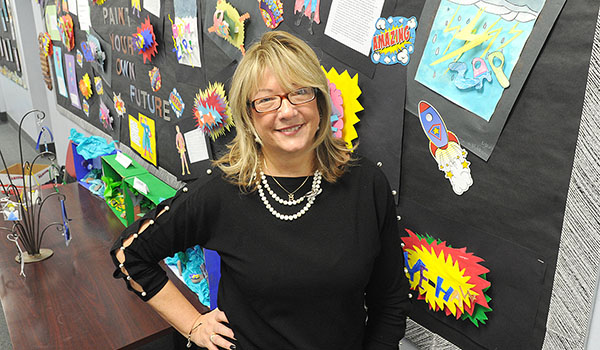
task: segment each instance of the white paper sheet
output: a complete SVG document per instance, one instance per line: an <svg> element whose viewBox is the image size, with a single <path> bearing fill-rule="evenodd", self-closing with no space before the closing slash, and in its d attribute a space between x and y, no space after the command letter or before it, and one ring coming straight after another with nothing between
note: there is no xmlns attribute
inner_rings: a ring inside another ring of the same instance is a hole
<svg viewBox="0 0 600 350"><path fill-rule="evenodd" d="M136 120L130 116L129 123L130 139L130 143L133 144L138 145L136 146L141 147L141 143L140 134L138 126L137 120Z"/></svg>
<svg viewBox="0 0 600 350"><path fill-rule="evenodd" d="M77 0L67 0L68 11L77 16ZM80 0L83 1L88 1L86 0Z"/></svg>
<svg viewBox="0 0 600 350"><path fill-rule="evenodd" d="M384 0L332 0L329 15L324 33L339 42L357 51L366 56L369 56L372 38L375 31L375 21L381 16Z"/></svg>
<svg viewBox="0 0 600 350"><path fill-rule="evenodd" d="M209 159L208 151L204 134L201 129L197 129L184 133L184 136L189 159L190 159L190 163L193 163L204 160Z"/></svg>
<svg viewBox="0 0 600 350"><path fill-rule="evenodd" d="M77 1L77 14L81 30L88 31L91 26L90 8L87 0L81 0Z"/></svg>
<svg viewBox="0 0 600 350"><path fill-rule="evenodd" d="M160 7L161 5L160 0L144 0L143 2L143 6L148 12L152 13L155 17L160 17Z"/></svg>
<svg viewBox="0 0 600 350"><path fill-rule="evenodd" d="M61 40L57 24L57 12L56 5L47 5L46 8L45 13L46 29L50 36L52 40Z"/></svg>

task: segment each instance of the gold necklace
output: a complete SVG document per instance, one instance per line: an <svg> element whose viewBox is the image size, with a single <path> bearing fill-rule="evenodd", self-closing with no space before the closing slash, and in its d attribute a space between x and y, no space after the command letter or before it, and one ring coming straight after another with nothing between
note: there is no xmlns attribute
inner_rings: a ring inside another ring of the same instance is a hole
<svg viewBox="0 0 600 350"><path fill-rule="evenodd" d="M295 189L294 191L290 192L284 187L280 184L274 176L271 176L275 183L288 194L288 200L290 201L294 201L294 195L298 190L304 186L307 181L309 177L310 176L307 176L300 186Z"/></svg>

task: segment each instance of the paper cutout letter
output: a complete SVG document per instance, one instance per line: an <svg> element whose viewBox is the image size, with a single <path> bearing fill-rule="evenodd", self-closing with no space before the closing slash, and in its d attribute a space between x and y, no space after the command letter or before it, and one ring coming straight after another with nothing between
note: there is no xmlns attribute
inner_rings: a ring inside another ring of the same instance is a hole
<svg viewBox="0 0 600 350"><path fill-rule="evenodd" d="M453 248L445 242L427 235L423 236L414 233L407 228L408 237L402 237L405 262L405 271L410 284L410 289L418 293L418 299L427 302L430 310L439 311L444 311L447 316L453 315L456 319L469 320L477 327L488 320L486 313L493 311L488 303L492 299L486 294L492 284L485 279L489 269L479 264L485 260L471 253L467 253L465 248Z"/></svg>

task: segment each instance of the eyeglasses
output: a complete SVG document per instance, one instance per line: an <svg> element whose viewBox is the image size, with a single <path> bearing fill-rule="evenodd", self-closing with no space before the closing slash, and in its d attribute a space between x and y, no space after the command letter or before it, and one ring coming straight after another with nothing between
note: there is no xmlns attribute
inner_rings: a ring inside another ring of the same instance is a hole
<svg viewBox="0 0 600 350"><path fill-rule="evenodd" d="M310 102L316 98L316 89L311 87L305 87L297 89L286 94L269 96L263 97L253 100L250 104L256 112L263 113L273 111L279 109L282 103L283 98L287 99L292 105L298 105Z"/></svg>

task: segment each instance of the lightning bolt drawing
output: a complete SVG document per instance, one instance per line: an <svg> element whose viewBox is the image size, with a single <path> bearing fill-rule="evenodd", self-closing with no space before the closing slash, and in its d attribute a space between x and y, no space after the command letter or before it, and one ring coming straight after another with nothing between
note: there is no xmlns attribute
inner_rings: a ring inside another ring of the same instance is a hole
<svg viewBox="0 0 600 350"><path fill-rule="evenodd" d="M523 31L521 30L517 30L516 28L518 24L519 23L515 23L515 25L509 30L508 34L516 34L503 44L500 46L499 46L497 50L500 50L505 47L511 42L523 33Z"/></svg>
<svg viewBox="0 0 600 350"><path fill-rule="evenodd" d="M500 19L499 17L486 31L480 34L477 34L474 28L482 14L484 13L484 9L479 9L478 12L470 23L461 29L454 35L453 40L455 39L464 40L466 44L461 47L446 54L439 59L431 63L430 67L446 61L457 56L457 59L463 54L492 38L496 38L499 32L502 28L492 30Z"/></svg>

